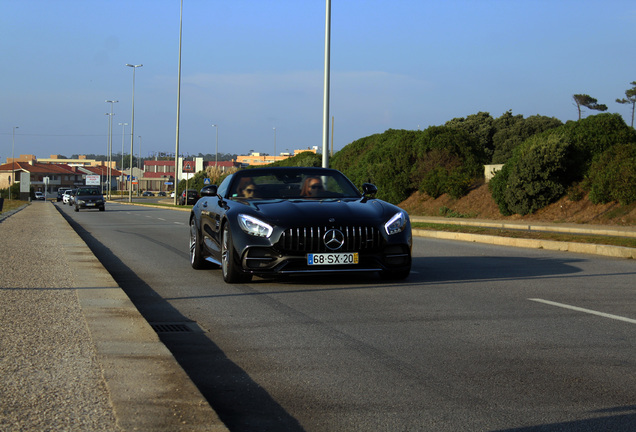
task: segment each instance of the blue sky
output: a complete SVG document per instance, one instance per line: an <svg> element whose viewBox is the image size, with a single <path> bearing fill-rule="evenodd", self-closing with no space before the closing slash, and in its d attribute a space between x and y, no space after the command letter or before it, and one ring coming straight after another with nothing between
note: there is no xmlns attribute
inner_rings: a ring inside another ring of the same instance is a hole
<svg viewBox="0 0 636 432"><path fill-rule="evenodd" d="M566 121L578 118L571 95L586 92L629 120L630 108L615 102L636 78L636 3L632 1L508 0L438 1L416 0L332 0L331 33L331 116L335 117L334 146L336 150L359 138L392 129L421 129L482 111L497 117L509 110L524 117L540 114ZM135 71L135 155L141 135L141 154L175 151L180 0L1 0L0 5L0 79L0 161L12 156L12 128L17 125L14 154L33 154L41 158L54 154L106 154L110 105L105 100L114 98L113 152L121 152L122 128L118 123L131 123L132 71L125 63L144 64ZM184 0L183 19L180 149L183 154L213 153L216 146L216 123L219 127L219 153L245 154L251 150L271 153L322 145L322 132L325 0ZM126 138L124 152L130 152L130 140Z"/></svg>

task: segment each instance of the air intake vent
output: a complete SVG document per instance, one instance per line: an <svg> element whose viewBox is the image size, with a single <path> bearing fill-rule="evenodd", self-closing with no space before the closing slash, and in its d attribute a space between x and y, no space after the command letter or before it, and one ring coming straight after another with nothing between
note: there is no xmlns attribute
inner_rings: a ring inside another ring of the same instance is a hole
<svg viewBox="0 0 636 432"><path fill-rule="evenodd" d="M296 252L327 252L328 250L323 239L326 232L332 229L336 229L342 232L344 236L344 244L337 252L358 251L370 251L379 249L382 238L376 227L356 226L320 226L318 227L306 227L292 228L288 229L282 234L277 246L281 251Z"/></svg>

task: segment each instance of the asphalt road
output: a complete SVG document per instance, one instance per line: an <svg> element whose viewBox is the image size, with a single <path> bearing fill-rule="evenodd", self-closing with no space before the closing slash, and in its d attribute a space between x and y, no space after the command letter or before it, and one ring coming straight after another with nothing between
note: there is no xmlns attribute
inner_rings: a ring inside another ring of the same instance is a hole
<svg viewBox="0 0 636 432"><path fill-rule="evenodd" d="M63 213L151 324L176 324L176 331L160 332L160 336L231 431L279 430L338 431L466 430L495 431L636 431L636 293L634 286L636 263L631 260L426 239L415 240L413 273L405 282L389 283L370 277L293 279L275 282L257 279L248 285L226 285L217 269L193 271L188 262L188 213L109 203L106 212L88 211L75 212L63 205Z"/></svg>

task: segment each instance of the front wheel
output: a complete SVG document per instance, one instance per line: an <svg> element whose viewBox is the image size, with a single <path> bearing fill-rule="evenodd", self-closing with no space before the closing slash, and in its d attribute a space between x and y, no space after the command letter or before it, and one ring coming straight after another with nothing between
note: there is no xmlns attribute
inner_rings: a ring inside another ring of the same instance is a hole
<svg viewBox="0 0 636 432"><path fill-rule="evenodd" d="M233 283L250 282L252 275L244 273L240 270L240 265L237 261L236 252L233 245L229 226L226 222L222 231L221 250L222 272L224 281L228 283Z"/></svg>
<svg viewBox="0 0 636 432"><path fill-rule="evenodd" d="M79 206L77 205L75 205L74 211L77 212L79 212Z"/></svg>
<svg viewBox="0 0 636 432"><path fill-rule="evenodd" d="M202 246L198 229L195 222L193 217L190 221L190 259L192 268L197 269L201 269L205 268L207 263L203 257L202 250Z"/></svg>

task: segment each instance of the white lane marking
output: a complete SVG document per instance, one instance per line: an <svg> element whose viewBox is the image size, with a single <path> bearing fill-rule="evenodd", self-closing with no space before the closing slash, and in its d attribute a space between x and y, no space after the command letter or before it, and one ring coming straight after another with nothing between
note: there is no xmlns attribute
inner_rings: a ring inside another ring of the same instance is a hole
<svg viewBox="0 0 636 432"><path fill-rule="evenodd" d="M587 309L565 304L554 302L547 300L535 298L529 298L528 300L542 303L554 306L581 312L599 316L612 319L626 322L636 324L636 319L632 319L620 316Z"/></svg>
<svg viewBox="0 0 636 432"><path fill-rule="evenodd" d="M157 218L162 221L166 221L166 219L162 218Z"/></svg>

